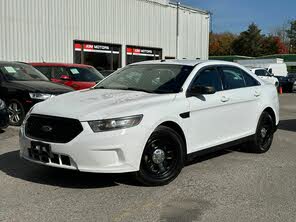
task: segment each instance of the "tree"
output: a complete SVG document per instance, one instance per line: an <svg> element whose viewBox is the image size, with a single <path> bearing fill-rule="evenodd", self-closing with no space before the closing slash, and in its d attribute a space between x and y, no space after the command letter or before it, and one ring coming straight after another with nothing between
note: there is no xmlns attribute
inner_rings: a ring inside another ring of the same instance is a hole
<svg viewBox="0 0 296 222"><path fill-rule="evenodd" d="M290 46L289 44L290 53L296 53L296 20L290 22L290 28L286 31L289 38L289 40Z"/></svg>
<svg viewBox="0 0 296 222"><path fill-rule="evenodd" d="M287 29L288 30L290 26L290 22L288 21L284 22L281 26L277 26L272 29L271 31L271 35L278 37L279 37L280 41L287 47L285 48L289 48L289 38L287 33Z"/></svg>
<svg viewBox="0 0 296 222"><path fill-rule="evenodd" d="M226 33L222 33L218 34L212 33L210 35L210 44L209 48L210 52L209 51L210 56L214 56L231 55L233 54L232 46L233 42L236 38L236 35L228 32Z"/></svg>
<svg viewBox="0 0 296 222"><path fill-rule="evenodd" d="M259 56L263 53L262 52L263 35L261 35L261 31L255 23L251 23L253 24L250 24L247 31L241 32L237 39L232 43L234 53L238 55L248 56L255 57Z"/></svg>
<svg viewBox="0 0 296 222"><path fill-rule="evenodd" d="M289 52L289 50L285 43L279 38L281 37L273 37L275 38L275 42L277 46L278 50L277 48L277 53L275 54L288 54Z"/></svg>

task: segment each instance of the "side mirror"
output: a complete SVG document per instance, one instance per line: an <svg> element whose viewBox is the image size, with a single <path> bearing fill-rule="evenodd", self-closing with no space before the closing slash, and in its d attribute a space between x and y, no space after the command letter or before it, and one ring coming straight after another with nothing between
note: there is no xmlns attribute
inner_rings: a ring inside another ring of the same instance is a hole
<svg viewBox="0 0 296 222"><path fill-rule="evenodd" d="M66 75L62 75L61 74L60 79L66 81L70 80L72 79L68 76Z"/></svg>
<svg viewBox="0 0 296 222"><path fill-rule="evenodd" d="M204 86L196 85L198 86L193 86L187 93L187 97L199 95L204 94L212 94L216 93L216 91L214 87L210 86Z"/></svg>

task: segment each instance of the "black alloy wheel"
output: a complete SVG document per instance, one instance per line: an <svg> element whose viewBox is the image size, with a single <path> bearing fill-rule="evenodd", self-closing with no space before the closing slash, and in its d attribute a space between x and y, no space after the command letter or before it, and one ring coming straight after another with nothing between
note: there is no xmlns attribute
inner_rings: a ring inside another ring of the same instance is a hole
<svg viewBox="0 0 296 222"><path fill-rule="evenodd" d="M180 136L180 135L170 128L163 126L159 126L152 134L149 139L145 147L142 157L139 172L136 173L137 178L142 184L147 185L154 186L159 185L163 185L167 184L176 178L181 171L183 167L184 163L184 142Z"/></svg>
<svg viewBox="0 0 296 222"><path fill-rule="evenodd" d="M267 152L270 148L272 144L274 132L275 132L275 126L274 121L270 114L267 112L263 112L259 120L258 126L257 127L256 134L253 141L251 141L250 146L251 151L257 153L263 153Z"/></svg>

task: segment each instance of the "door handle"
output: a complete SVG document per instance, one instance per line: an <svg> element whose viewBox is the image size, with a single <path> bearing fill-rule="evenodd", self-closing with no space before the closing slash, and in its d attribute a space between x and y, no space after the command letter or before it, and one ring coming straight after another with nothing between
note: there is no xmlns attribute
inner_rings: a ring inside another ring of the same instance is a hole
<svg viewBox="0 0 296 222"><path fill-rule="evenodd" d="M225 102L229 101L229 98L225 96L222 96L221 98L221 102Z"/></svg>
<svg viewBox="0 0 296 222"><path fill-rule="evenodd" d="M254 95L255 97L259 97L261 95L260 92L256 91L255 91Z"/></svg>

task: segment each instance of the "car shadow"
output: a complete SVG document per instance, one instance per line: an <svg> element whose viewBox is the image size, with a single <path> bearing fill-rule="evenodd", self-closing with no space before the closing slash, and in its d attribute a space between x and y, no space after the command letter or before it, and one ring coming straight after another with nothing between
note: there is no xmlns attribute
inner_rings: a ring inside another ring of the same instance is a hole
<svg viewBox="0 0 296 222"><path fill-rule="evenodd" d="M19 155L19 151L13 151L0 155L0 170L6 174L12 177L35 183L55 186L67 188L82 189L100 188L116 186L120 184L125 184L129 185L138 186L137 182L133 180L130 174L109 174L87 173L76 171L56 168L44 166L32 163L26 160L20 159Z"/></svg>
<svg viewBox="0 0 296 222"><path fill-rule="evenodd" d="M296 132L296 119L289 119L287 120L281 120L279 124L278 129L285 130L285 131L289 131Z"/></svg>
<svg viewBox="0 0 296 222"><path fill-rule="evenodd" d="M19 151L13 151L0 155L0 170L9 176L23 180L35 183L48 185L66 188L83 189L101 188L117 186L123 184L133 186L144 186L135 180L131 173L117 174L109 174L89 173L76 171L50 167L32 163L28 161L24 160L19 157ZM238 152L244 152L241 150L241 146L235 146L228 149L216 151L211 153L199 156L189 160L185 162L185 167L191 165L195 164L225 155L235 151Z"/></svg>
<svg viewBox="0 0 296 222"><path fill-rule="evenodd" d="M0 129L0 134L4 133L5 131L2 129Z"/></svg>

